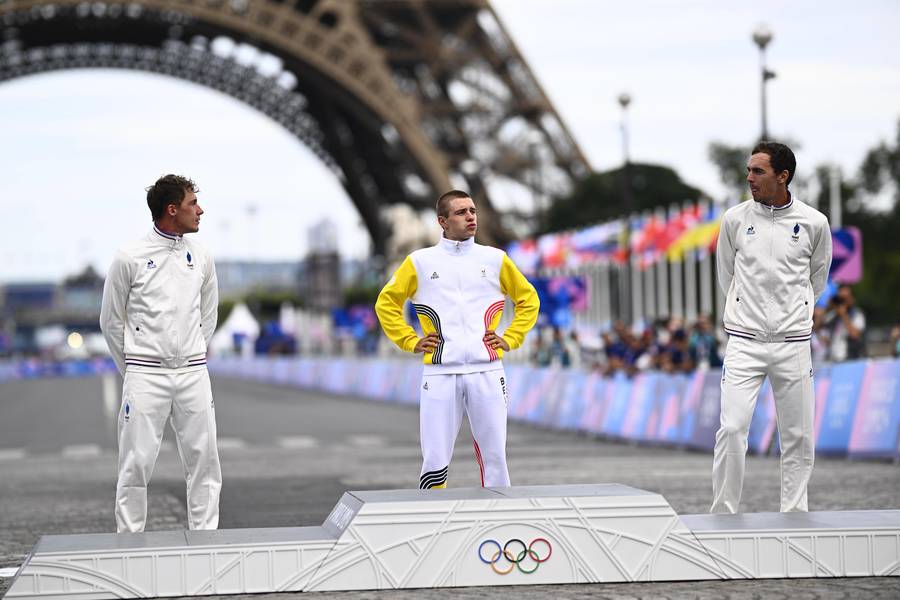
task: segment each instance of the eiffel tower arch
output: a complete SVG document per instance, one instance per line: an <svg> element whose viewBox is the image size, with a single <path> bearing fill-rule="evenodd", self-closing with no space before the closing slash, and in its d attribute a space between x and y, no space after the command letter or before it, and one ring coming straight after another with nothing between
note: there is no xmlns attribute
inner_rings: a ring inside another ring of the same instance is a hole
<svg viewBox="0 0 900 600"><path fill-rule="evenodd" d="M387 205L406 204L417 210L432 207L436 196L453 185L466 186L478 203L481 216L480 236L495 244L509 239L509 210L504 220L491 196L492 182L511 180L531 191L533 197L549 197L589 171L588 163L487 0L0 0L0 82L49 71L85 68L130 69L163 74L214 88L255 108L285 127L313 152L342 183L380 253L390 232L380 210Z"/></svg>

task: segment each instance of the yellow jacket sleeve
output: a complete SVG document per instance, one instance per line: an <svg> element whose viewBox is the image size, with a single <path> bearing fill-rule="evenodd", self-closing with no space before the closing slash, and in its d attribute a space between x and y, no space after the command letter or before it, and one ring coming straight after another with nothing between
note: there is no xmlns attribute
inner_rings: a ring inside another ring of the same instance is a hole
<svg viewBox="0 0 900 600"><path fill-rule="evenodd" d="M406 300L414 295L417 289L417 275L411 259L408 255L379 294L375 304L375 310L384 332L388 338L404 351L412 352L419 339L415 331L405 320L403 316L403 308Z"/></svg>
<svg viewBox="0 0 900 600"><path fill-rule="evenodd" d="M526 335L536 322L540 305L538 296L533 286L518 269L514 263L504 253L500 274L501 291L512 299L515 307L513 320L504 332L502 336L512 349L520 347Z"/></svg>

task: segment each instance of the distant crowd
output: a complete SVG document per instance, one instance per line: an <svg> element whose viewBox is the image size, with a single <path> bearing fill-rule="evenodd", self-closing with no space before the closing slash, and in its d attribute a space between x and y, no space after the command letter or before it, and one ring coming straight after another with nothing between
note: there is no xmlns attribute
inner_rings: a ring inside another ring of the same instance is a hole
<svg viewBox="0 0 900 600"><path fill-rule="evenodd" d="M531 363L540 366L576 367L611 375L617 372L624 372L630 376L645 370L657 370L670 373L689 373L699 365L718 366L722 364L718 340L708 318L703 314L689 327L679 318L658 321L647 327L636 331L620 322L615 322L611 330L602 332L597 336L580 335L574 330L565 332L559 328L545 328L538 331L531 347Z"/></svg>
<svg viewBox="0 0 900 600"><path fill-rule="evenodd" d="M544 327L536 329L528 345L529 361L538 366L574 367L610 375L621 371L631 376L645 370L656 370L668 373L689 373L698 367L721 367L727 334L713 327L709 315L700 315L694 323L688 323L677 317L658 320L645 327L630 328L621 322L615 322L610 329L595 334L581 330ZM851 286L841 285L825 306L814 309L814 324L811 345L814 364L860 359L866 356L866 322L864 312L856 305ZM900 323L891 329L890 352L895 357L900 357Z"/></svg>

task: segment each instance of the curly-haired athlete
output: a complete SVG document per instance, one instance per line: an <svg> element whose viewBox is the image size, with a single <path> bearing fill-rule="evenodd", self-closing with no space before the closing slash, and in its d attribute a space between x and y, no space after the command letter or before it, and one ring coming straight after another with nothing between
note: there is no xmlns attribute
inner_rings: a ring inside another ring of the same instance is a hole
<svg viewBox="0 0 900 600"><path fill-rule="evenodd" d="M539 300L533 287L502 250L474 243L477 221L475 204L466 192L454 190L441 195L436 207L443 234L437 245L413 252L403 262L379 295L375 308L386 335L404 351L424 353L424 368L420 399L420 432L423 461L420 483L421 489L446 487L451 456L464 412L468 415L483 487L510 486L506 457L507 380L501 360L503 352L519 347L537 319ZM403 306L407 299L411 300L425 335L421 339L403 319ZM500 321L506 295L515 303L515 318L502 335L494 331Z"/></svg>

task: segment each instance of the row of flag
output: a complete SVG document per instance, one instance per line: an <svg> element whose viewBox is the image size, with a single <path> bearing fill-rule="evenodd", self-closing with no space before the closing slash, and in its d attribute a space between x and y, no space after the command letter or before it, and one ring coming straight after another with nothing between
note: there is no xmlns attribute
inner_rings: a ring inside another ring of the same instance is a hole
<svg viewBox="0 0 900 600"><path fill-rule="evenodd" d="M715 250L723 208L713 204L692 203L682 208L670 210L668 214L658 213L632 216L574 231L546 234L536 238L514 242L506 249L510 257L525 273L533 273L545 268L572 268L603 261L624 264L634 257L641 268L645 268L665 258L672 262L682 261L689 252L696 252L701 256Z"/></svg>

